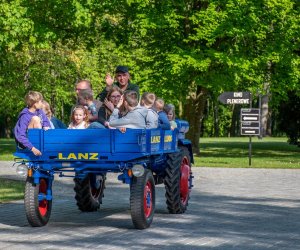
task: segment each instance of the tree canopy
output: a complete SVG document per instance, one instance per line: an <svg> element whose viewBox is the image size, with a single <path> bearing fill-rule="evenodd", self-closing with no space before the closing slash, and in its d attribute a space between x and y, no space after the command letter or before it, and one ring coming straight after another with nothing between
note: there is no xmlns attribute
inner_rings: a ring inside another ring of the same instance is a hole
<svg viewBox="0 0 300 250"><path fill-rule="evenodd" d="M74 83L79 79L88 78L92 81L95 93L104 87L103 79L106 72L112 72L115 66L122 64L128 65L132 73L133 80L140 85L142 91L153 91L164 99L175 104L180 115L190 121L191 127L190 137L198 152L198 142L202 129L203 119L211 119L212 114L206 111L208 98L217 109L217 96L224 91L249 91L253 93L259 92L269 97L271 107L276 110L289 91L299 93L300 63L299 55L300 49L299 0L260 0L256 1L234 0L225 1L215 0L197 1L193 0L163 1L151 0L91 1L41 1L15 0L0 2L0 56L0 89L3 95L0 113L4 119L1 123L2 136L5 128L10 131L23 104L23 97L29 89L40 90L55 108L59 117L68 120L68 110L74 101ZM225 123L233 117L224 117Z"/></svg>

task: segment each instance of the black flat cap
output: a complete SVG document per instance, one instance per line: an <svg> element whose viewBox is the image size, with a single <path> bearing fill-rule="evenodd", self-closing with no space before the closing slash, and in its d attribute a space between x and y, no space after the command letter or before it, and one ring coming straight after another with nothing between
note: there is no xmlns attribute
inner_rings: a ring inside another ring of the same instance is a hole
<svg viewBox="0 0 300 250"><path fill-rule="evenodd" d="M128 67L124 66L117 66L115 73L125 73L129 72L128 69Z"/></svg>

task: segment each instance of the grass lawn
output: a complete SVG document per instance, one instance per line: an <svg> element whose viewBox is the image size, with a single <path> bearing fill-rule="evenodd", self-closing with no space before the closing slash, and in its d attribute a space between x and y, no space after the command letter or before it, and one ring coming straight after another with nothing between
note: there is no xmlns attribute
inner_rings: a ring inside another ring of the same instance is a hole
<svg viewBox="0 0 300 250"><path fill-rule="evenodd" d="M14 140L12 139L0 139L0 161L12 161L14 158L12 154L16 149L16 145Z"/></svg>
<svg viewBox="0 0 300 250"><path fill-rule="evenodd" d="M0 179L0 203L6 202L14 200L19 200L24 198L24 181L19 181L3 179Z"/></svg>
<svg viewBox="0 0 300 250"><path fill-rule="evenodd" d="M225 167L244 168L249 166L249 137L240 137L236 138L200 138L200 157L195 157L195 166L206 167ZM279 138L275 137L271 138L264 138L261 140L256 137L252 137L252 147L251 166L249 167L255 168L300 168L300 147L293 145L289 145L287 142L287 138Z"/></svg>

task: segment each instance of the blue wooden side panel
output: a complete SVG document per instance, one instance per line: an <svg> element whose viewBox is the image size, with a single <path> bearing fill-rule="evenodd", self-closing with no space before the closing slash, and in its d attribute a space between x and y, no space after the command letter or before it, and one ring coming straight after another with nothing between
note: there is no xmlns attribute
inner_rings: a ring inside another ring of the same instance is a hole
<svg viewBox="0 0 300 250"><path fill-rule="evenodd" d="M77 152L83 152L81 151L90 152L100 152L107 153L111 151L110 137L111 137L110 131L102 129L96 130L89 129L83 130L68 130L61 129L57 130L48 130L44 132L44 146L43 151L48 152L68 151Z"/></svg>
<svg viewBox="0 0 300 250"><path fill-rule="evenodd" d="M114 148L113 152L116 153L137 153L146 152L146 139L145 141L146 135L146 130L140 129L127 129L125 133L121 133L118 129L114 131L114 137L111 139L114 140L113 146L114 144Z"/></svg>
<svg viewBox="0 0 300 250"><path fill-rule="evenodd" d="M39 149L41 149L41 146L43 142L40 133L41 135L41 129L29 129L28 132L28 136L30 141L33 145L35 147Z"/></svg>
<svg viewBox="0 0 300 250"><path fill-rule="evenodd" d="M149 130L148 129L147 142L148 148L148 152L155 153L161 151L161 131L162 130L158 129L151 130L153 129Z"/></svg>
<svg viewBox="0 0 300 250"><path fill-rule="evenodd" d="M29 129L28 132L28 136L30 140L30 141L33 145L35 147L39 149L41 149L43 141L41 135L41 129ZM14 156L24 159L32 160L36 160L39 158L35 156L34 155L30 150L26 149L21 149L17 147Z"/></svg>
<svg viewBox="0 0 300 250"><path fill-rule="evenodd" d="M162 130L158 129L152 130L153 129L149 130L148 129L148 134L147 139L148 137L147 143L149 151L152 154L168 152L177 150L178 132L177 130L171 131L173 130Z"/></svg>
<svg viewBox="0 0 300 250"><path fill-rule="evenodd" d="M163 147L164 151L173 150L175 150L175 145L176 145L178 144L173 142L177 142L176 137L176 133L173 132L175 131L169 130L165 130L164 136Z"/></svg>
<svg viewBox="0 0 300 250"><path fill-rule="evenodd" d="M37 148L42 152L42 156L36 157L31 151L18 149L15 156L31 160L44 161L87 161L105 162L128 161L133 160L145 156L173 152L177 150L178 134L178 130L170 130L152 129L148 130L142 129L127 129L126 133L122 133L117 129L92 129L80 130L58 129L44 131L39 129L30 129L28 135L29 139L33 144Z"/></svg>

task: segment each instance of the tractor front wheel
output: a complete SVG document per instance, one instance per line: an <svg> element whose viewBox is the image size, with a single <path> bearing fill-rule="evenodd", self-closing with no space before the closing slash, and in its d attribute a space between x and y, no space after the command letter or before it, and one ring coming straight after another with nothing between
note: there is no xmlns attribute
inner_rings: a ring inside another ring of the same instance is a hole
<svg viewBox="0 0 300 250"><path fill-rule="evenodd" d="M130 203L131 215L134 226L138 229L143 229L148 228L151 224L153 219L155 208L155 184L153 176L151 170L145 169L144 175L140 177L133 177L132 183L130 187Z"/></svg>
<svg viewBox="0 0 300 250"><path fill-rule="evenodd" d="M48 222L51 214L52 204L52 200L47 200L46 198L49 182L48 184L49 179L41 178L39 184L34 184L32 177L27 177L25 188L25 193L24 200L26 216L28 221L31 226L36 227L40 227L46 225Z"/></svg>

